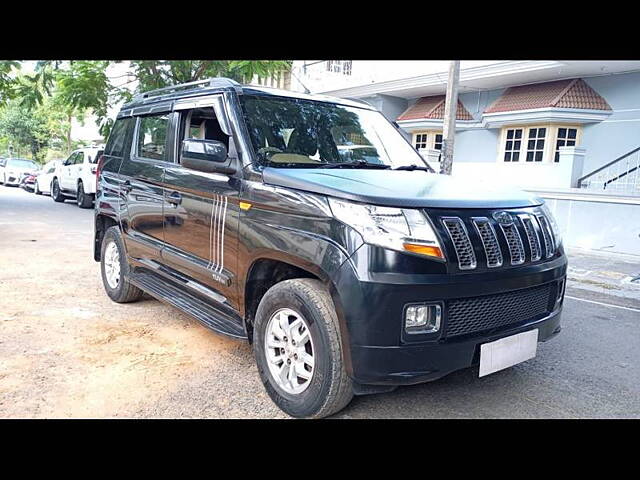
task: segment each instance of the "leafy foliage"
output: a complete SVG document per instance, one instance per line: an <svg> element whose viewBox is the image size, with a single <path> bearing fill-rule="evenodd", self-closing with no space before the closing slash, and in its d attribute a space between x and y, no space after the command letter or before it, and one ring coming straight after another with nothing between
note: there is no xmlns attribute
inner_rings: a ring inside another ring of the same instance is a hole
<svg viewBox="0 0 640 480"><path fill-rule="evenodd" d="M225 76L241 82L248 82L255 76L266 78L291 67L291 61L207 60L132 60L127 73L128 81L116 86L108 75L109 67L118 62L108 61L81 60L77 61L38 61L34 73L15 76L11 75L14 69L20 69L20 63L15 61L0 61L0 108L11 99L16 99L16 103L7 106L6 112L0 112L5 124L0 133L13 138L20 144L30 144L34 157L41 154L41 150L62 138L60 128L66 128L67 149L71 148L70 125L72 117L83 118L87 112L92 112L96 117L101 134L106 140L114 120L108 117L109 110L124 101L129 101L135 93L218 76ZM21 124L16 114L19 109L26 116ZM48 132L52 136L49 142L42 138L43 132ZM131 86L136 85L135 90Z"/></svg>
<svg viewBox="0 0 640 480"><path fill-rule="evenodd" d="M16 61L10 61L2 60L0 63L0 105L4 105L8 99L12 98L14 92L13 89L13 84L14 80L10 75L14 69L20 69L20 63Z"/></svg>
<svg viewBox="0 0 640 480"><path fill-rule="evenodd" d="M19 99L13 99L0 113L0 136L9 138L11 142L29 149L34 160L42 162L45 149L63 140L66 128L64 116L52 109L48 101L33 109L28 109L22 106Z"/></svg>

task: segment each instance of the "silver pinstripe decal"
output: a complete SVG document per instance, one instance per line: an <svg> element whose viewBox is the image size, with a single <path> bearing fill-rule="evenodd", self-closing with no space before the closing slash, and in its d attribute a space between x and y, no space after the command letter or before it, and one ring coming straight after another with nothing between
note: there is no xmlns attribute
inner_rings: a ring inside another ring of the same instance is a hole
<svg viewBox="0 0 640 480"><path fill-rule="evenodd" d="M221 253L220 272L224 271L224 238L226 223L226 214L227 212L228 200L226 196L224 198L224 208L222 222L221 240L220 245Z"/></svg>
<svg viewBox="0 0 640 480"><path fill-rule="evenodd" d="M228 200L226 196L215 194L212 199L210 223L210 246L209 244L210 259L206 267L216 273L221 273L224 269L224 238L226 222L226 216L228 205Z"/></svg>
<svg viewBox="0 0 640 480"><path fill-rule="evenodd" d="M214 205L214 200L212 199L211 211L210 224L210 241L209 250L210 258L207 265L207 268L210 269L212 268L212 254L213 236L212 229L213 225Z"/></svg>

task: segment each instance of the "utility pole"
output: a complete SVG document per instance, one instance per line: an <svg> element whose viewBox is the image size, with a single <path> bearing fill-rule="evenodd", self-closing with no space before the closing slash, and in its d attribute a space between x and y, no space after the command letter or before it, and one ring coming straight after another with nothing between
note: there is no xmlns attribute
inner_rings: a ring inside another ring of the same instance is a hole
<svg viewBox="0 0 640 480"><path fill-rule="evenodd" d="M450 175L452 167L454 148L455 127L458 99L458 88L460 61L451 61L449 71L446 93L443 134L442 154L440 168L440 173Z"/></svg>

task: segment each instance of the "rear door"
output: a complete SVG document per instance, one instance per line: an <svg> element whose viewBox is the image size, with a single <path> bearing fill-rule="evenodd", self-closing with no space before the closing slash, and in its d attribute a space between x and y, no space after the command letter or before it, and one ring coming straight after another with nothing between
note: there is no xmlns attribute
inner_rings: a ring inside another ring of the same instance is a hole
<svg viewBox="0 0 640 480"><path fill-rule="evenodd" d="M76 193L78 180L86 155L82 150L77 153L73 163L69 167L69 176L67 181L68 183L68 188Z"/></svg>
<svg viewBox="0 0 640 480"><path fill-rule="evenodd" d="M123 229L127 250L130 256L139 259L159 260L164 238L163 231L163 210L164 190L162 185L164 177L164 169L168 162L167 141L171 112L136 116L132 143L128 158L124 158L119 173L120 179L121 205L125 206Z"/></svg>
<svg viewBox="0 0 640 480"><path fill-rule="evenodd" d="M168 164L165 169L164 189L165 247L162 252L163 262L222 295L221 301L236 309L236 284L239 207L240 177L240 167L237 174L207 173L185 168L180 163L180 146L185 138L219 140L227 145L231 157L236 157L233 139L229 134L230 130L225 113L221 95L215 95L177 106L175 136L176 163Z"/></svg>
<svg viewBox="0 0 640 480"><path fill-rule="evenodd" d="M61 188L65 190L70 190L71 188L70 183L71 185L71 170L75 161L77 157L78 152L72 152L72 154L60 165L58 181Z"/></svg>

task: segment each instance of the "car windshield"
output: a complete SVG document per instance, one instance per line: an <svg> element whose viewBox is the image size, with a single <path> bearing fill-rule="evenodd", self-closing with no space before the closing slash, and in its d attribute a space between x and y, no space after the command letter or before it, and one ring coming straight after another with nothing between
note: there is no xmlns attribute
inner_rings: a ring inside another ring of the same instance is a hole
<svg viewBox="0 0 640 480"><path fill-rule="evenodd" d="M425 166L423 159L403 137L401 133L378 112L367 109L309 100L261 95L241 95L241 103L250 138L260 164L277 167L317 168L347 166L369 168L393 168L412 165Z"/></svg>
<svg viewBox="0 0 640 480"><path fill-rule="evenodd" d="M22 168L37 168L38 166L37 164L29 160L15 159L10 159L7 163L7 167Z"/></svg>

